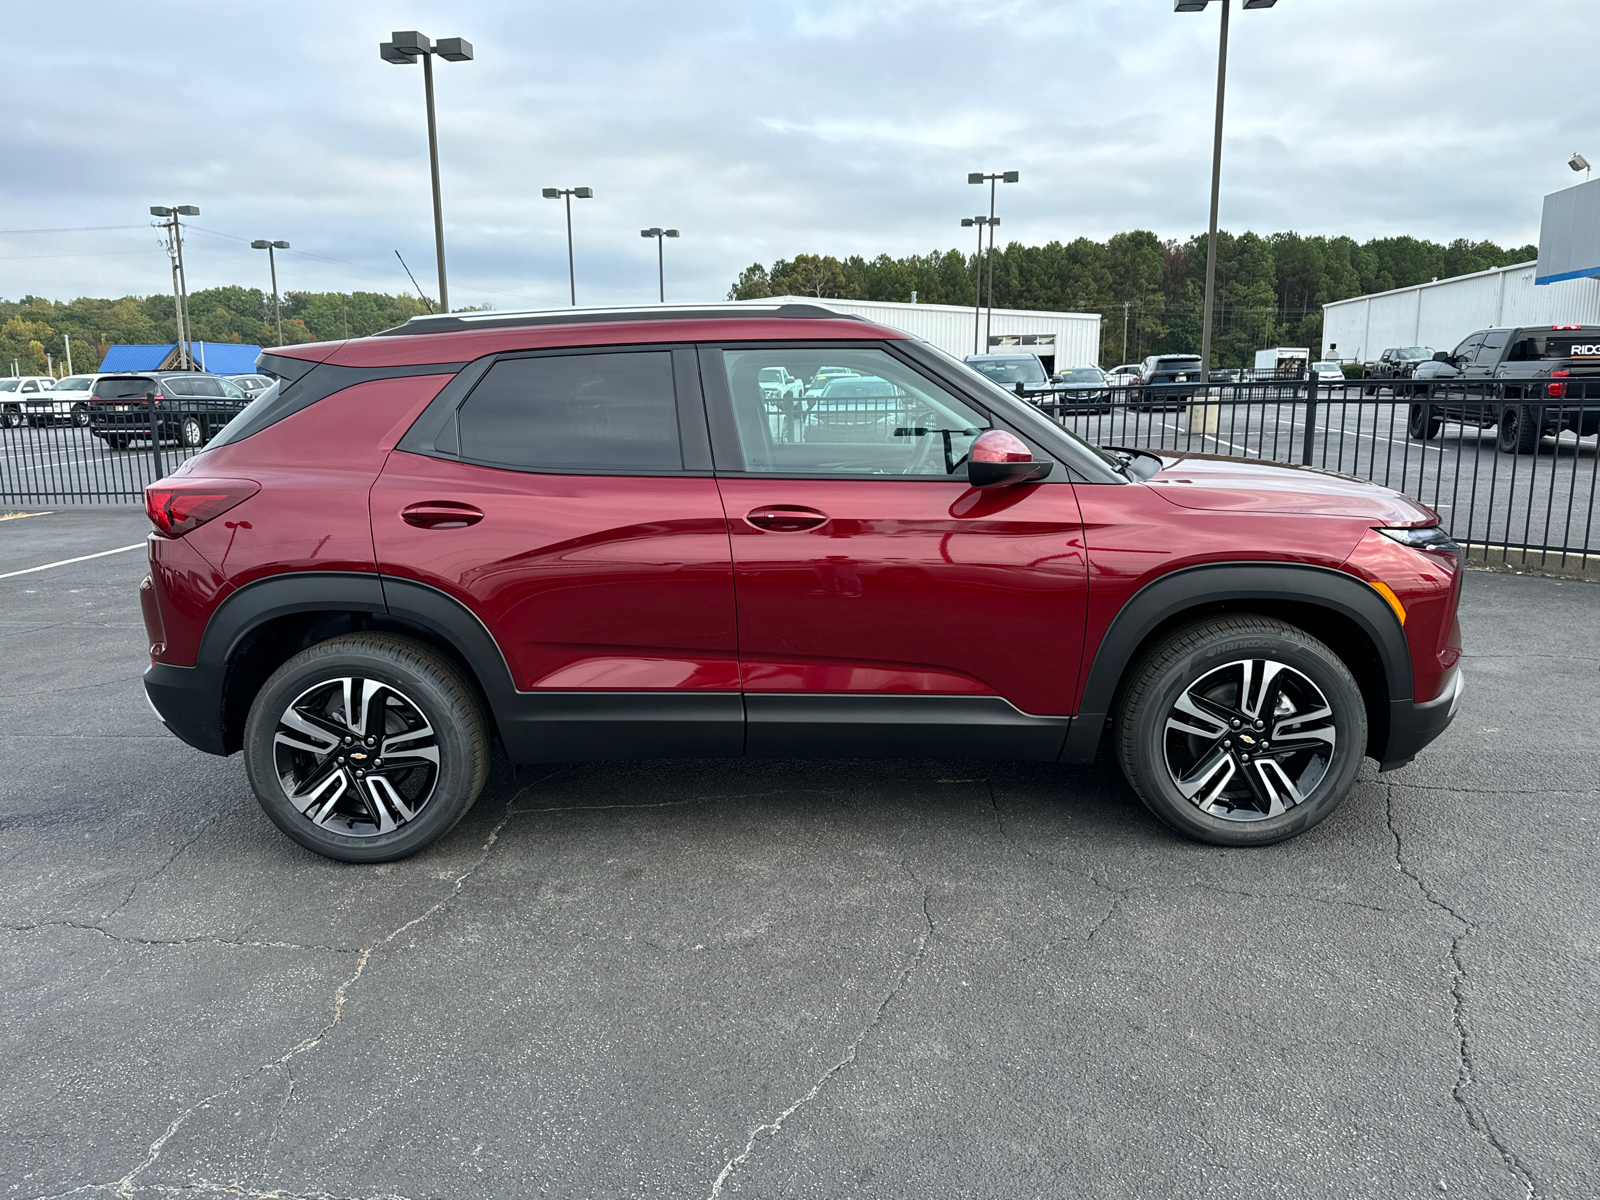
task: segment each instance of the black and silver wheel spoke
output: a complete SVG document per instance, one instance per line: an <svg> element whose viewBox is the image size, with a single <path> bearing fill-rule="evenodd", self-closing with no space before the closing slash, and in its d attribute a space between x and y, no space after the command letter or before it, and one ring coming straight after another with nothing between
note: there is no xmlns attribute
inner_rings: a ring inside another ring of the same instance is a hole
<svg viewBox="0 0 1600 1200"><path fill-rule="evenodd" d="M1335 715L1319 688L1304 673L1276 659L1242 659L1208 671L1181 692L1168 713L1163 732L1167 771L1179 794L1203 812L1232 821L1254 821L1275 817L1302 803L1315 792L1328 770L1337 746Z"/></svg>
<svg viewBox="0 0 1600 1200"><path fill-rule="evenodd" d="M389 833L415 819L431 797L441 769L440 750L435 731L418 706L390 683L353 676L319 682L296 697L280 716L272 745L279 779L290 803L316 825L341 835L361 837Z"/></svg>

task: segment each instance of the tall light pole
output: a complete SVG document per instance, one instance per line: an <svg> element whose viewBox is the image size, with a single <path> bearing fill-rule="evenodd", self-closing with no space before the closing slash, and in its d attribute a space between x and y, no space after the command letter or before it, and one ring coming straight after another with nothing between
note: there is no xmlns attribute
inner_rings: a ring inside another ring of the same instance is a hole
<svg viewBox="0 0 1600 1200"><path fill-rule="evenodd" d="M280 304L275 271L275 248L287 249L291 247L287 241L254 240L250 243L252 248L267 250L269 255L269 266L271 273L273 303L279 348L283 345Z"/></svg>
<svg viewBox="0 0 1600 1200"><path fill-rule="evenodd" d="M568 189L560 189L546 186L542 191L543 198L558 199L566 198L566 218L569 254L569 283L572 307L576 305L575 284L575 275L571 211L571 199L575 196L579 198L592 198L594 193L591 187L579 187Z"/></svg>
<svg viewBox="0 0 1600 1200"><path fill-rule="evenodd" d="M663 238L679 238L679 231L675 229L664 229L660 227L653 227L639 231L642 237L655 237L658 243L658 275L660 302L664 304L664 263Z"/></svg>
<svg viewBox="0 0 1600 1200"><path fill-rule="evenodd" d="M975 270L975 310L974 333L974 354L980 353L979 341L982 324L983 239L984 227L999 223L997 218L980 215L970 218L962 218L960 224L964 228L977 226L977 253L974 260Z"/></svg>
<svg viewBox="0 0 1600 1200"><path fill-rule="evenodd" d="M1217 231L1227 52L1230 8L1229 0L1220 0L1221 10L1209 224L1202 338L1202 379L1209 382L1214 301ZM1174 0L1174 12L1204 12L1210 0ZM1277 0L1242 0L1245 10L1272 8Z"/></svg>
<svg viewBox="0 0 1600 1200"><path fill-rule="evenodd" d="M169 230L172 241L171 250L179 357L180 369L192 369L193 364L190 346L192 339L190 335L186 280L182 250L180 217L200 215L199 207L191 205L175 206L150 206L150 214L163 219L157 226Z"/></svg>
<svg viewBox="0 0 1600 1200"><path fill-rule="evenodd" d="M1001 222L995 217L996 189L997 182L1018 183L1020 178L1019 172L1014 170L997 173L968 173L968 184L981 184L987 181L991 187L991 201L988 224L990 231L989 282L988 291L988 319L986 323L986 342L992 335L993 274L994 228Z"/></svg>
<svg viewBox="0 0 1600 1200"><path fill-rule="evenodd" d="M471 43L460 37L441 39L435 43L417 31L396 31L390 42L380 43L380 55L384 61L397 65L414 63L420 58L423 63L434 216L440 309L447 314L450 310L447 289L440 181L436 128L432 59L435 54L451 62L471 61L475 55Z"/></svg>

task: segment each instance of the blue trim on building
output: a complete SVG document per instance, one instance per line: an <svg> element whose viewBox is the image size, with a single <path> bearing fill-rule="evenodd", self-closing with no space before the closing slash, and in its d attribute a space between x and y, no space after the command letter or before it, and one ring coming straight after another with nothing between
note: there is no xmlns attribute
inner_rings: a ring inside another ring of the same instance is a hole
<svg viewBox="0 0 1600 1200"><path fill-rule="evenodd" d="M1600 266L1596 267L1546 276L1535 276L1535 285L1544 285L1579 278L1600 276Z"/></svg>

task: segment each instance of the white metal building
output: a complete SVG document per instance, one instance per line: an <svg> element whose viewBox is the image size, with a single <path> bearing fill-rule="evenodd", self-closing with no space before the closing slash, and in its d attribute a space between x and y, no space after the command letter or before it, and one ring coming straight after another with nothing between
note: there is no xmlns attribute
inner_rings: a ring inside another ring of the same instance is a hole
<svg viewBox="0 0 1600 1200"><path fill-rule="evenodd" d="M990 352L1020 351L1038 354L1048 371L1099 364L1101 315L1096 313L995 309L990 327L986 309L982 326L990 329ZM786 302L818 304L843 312L855 314L914 335L959 358L974 353L974 308L962 306L847 300L798 296L765 298L751 303L769 304Z"/></svg>
<svg viewBox="0 0 1600 1200"><path fill-rule="evenodd" d="M1448 351L1475 330L1499 326L1574 324L1600 324L1600 278L1579 278L1543 285L1535 285L1536 263L1528 262L1341 301L1324 305L1323 357L1352 361L1372 361L1388 347L1424 345Z"/></svg>

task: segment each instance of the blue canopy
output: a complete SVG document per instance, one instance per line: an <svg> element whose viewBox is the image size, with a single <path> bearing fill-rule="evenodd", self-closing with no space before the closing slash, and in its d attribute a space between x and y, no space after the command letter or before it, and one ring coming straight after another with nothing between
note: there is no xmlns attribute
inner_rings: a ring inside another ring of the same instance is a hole
<svg viewBox="0 0 1600 1200"><path fill-rule="evenodd" d="M259 346L236 343L191 342L190 347L192 358L208 373L227 375L253 372L261 350ZM98 370L102 373L169 369L177 351L177 344L145 345L117 345L110 347Z"/></svg>

